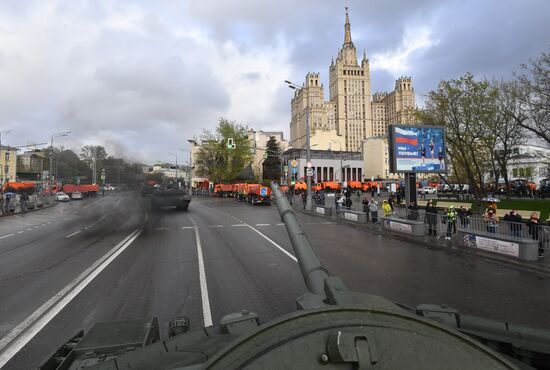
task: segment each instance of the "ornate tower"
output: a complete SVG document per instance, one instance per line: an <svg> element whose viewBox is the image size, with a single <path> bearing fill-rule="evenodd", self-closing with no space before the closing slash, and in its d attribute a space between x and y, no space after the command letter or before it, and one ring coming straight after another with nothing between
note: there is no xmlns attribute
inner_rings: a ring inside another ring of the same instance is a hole
<svg viewBox="0 0 550 370"><path fill-rule="evenodd" d="M344 42L338 53L336 60L329 66L329 82L330 100L336 107L335 123L338 135L345 137L345 150L359 150L361 143L364 138L372 136L371 84L369 62L364 52L361 64L358 64L356 49L352 39L348 10L346 6L346 14Z"/></svg>

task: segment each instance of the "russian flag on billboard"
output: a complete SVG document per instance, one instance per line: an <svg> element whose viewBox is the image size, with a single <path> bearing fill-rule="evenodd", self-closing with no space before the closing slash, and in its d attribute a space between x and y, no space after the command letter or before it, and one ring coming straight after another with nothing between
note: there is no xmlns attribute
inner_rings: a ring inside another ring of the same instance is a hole
<svg viewBox="0 0 550 370"><path fill-rule="evenodd" d="M396 133L395 137L395 141L396 143L412 145L413 146L418 146L418 140L417 133L413 131L409 130L407 130L396 127L395 130Z"/></svg>

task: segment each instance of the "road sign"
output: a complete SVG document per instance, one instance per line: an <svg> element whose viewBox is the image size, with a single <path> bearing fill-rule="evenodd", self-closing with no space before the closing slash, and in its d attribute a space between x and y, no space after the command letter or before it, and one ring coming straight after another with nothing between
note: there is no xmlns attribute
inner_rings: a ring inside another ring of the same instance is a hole
<svg viewBox="0 0 550 370"><path fill-rule="evenodd" d="M260 194L263 198L264 197L267 195L267 188L261 188L260 190Z"/></svg>
<svg viewBox="0 0 550 370"><path fill-rule="evenodd" d="M298 163L296 160L292 160L291 165L293 167L297 167Z"/></svg>
<svg viewBox="0 0 550 370"><path fill-rule="evenodd" d="M284 167L284 171L285 173L288 172L288 165L285 165Z"/></svg>
<svg viewBox="0 0 550 370"><path fill-rule="evenodd" d="M306 167L308 168L312 168L312 163L311 162L307 162Z"/></svg>
<svg viewBox="0 0 550 370"><path fill-rule="evenodd" d="M292 167L292 173L295 174L299 171L298 170L295 166L293 169Z"/></svg>
<svg viewBox="0 0 550 370"><path fill-rule="evenodd" d="M313 170L311 168L307 168L306 172L306 176L311 176L309 177L313 176Z"/></svg>

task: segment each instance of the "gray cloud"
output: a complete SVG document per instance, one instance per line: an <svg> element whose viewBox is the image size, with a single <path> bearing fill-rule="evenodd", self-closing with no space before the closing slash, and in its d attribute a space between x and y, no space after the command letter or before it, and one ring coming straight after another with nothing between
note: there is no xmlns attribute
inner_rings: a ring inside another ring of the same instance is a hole
<svg viewBox="0 0 550 370"><path fill-rule="evenodd" d="M224 116L264 130L288 130L291 92L281 81L287 78L301 84L308 71L320 72L328 95L328 67L343 41L344 5L349 6L353 40L361 57L364 48L370 60L373 91L389 91L399 75L412 75L418 95L435 88L439 80L459 77L469 71L480 77L507 77L523 63L549 49L550 43L550 3L546 0L515 1L401 0L370 2L351 0L344 2L244 0L237 2L203 1L166 2L160 5L153 2L107 1L11 1L0 3L0 129L15 128L3 141L13 145L47 141L52 132L70 129L74 133L68 138L60 138L58 143L76 148L83 143L105 144L111 153L142 161L169 160L167 152L186 145L187 139L215 126L218 118ZM430 44L403 54L418 32L425 32Z"/></svg>

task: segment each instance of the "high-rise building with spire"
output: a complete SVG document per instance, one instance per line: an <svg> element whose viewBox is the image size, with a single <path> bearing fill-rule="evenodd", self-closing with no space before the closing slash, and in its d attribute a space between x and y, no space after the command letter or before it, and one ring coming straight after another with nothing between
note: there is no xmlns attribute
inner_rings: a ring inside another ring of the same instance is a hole
<svg viewBox="0 0 550 370"><path fill-rule="evenodd" d="M344 151L359 151L363 140L374 136L385 135L389 123L414 123L415 98L411 77L401 77L396 81L395 90L389 93L381 93L371 94L371 85L369 61L364 50L360 64L357 59L357 51L352 39L351 27L347 6L346 8L343 45L338 51L336 60L332 60L329 69L329 101L324 101L324 92L319 73L308 73L302 89L296 91L291 103L290 145L294 148L305 148L306 136L306 120L309 113L311 136L311 144L317 149L339 149L340 145Z"/></svg>

